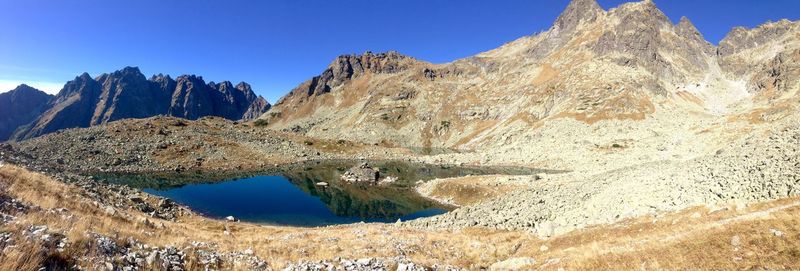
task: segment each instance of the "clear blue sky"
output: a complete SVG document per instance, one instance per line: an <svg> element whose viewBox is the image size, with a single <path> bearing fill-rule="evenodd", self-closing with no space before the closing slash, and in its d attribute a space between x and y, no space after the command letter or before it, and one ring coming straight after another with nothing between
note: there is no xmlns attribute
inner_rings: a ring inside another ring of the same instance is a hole
<svg viewBox="0 0 800 271"><path fill-rule="evenodd" d="M569 0L505 0L483 1L415 0L338 0L213 1L165 0L124 1L77 0L71 1L33 0L0 0L0 87L7 91L9 85L25 82L51 91L60 89L63 83L84 71L94 75L119 69L125 66L138 66L148 77L155 73L166 73L174 76L187 73L202 75L207 80L246 81L272 102L303 81L321 72L339 54L394 50L431 62L447 62L494 48L504 43L548 28L567 4ZM800 15L800 0L655 0L656 4L675 22L683 15L689 17L711 42L716 43L734 26L754 27L766 21L786 18L797 20ZM607 9L628 1L618 0L600 0L600 5Z"/></svg>

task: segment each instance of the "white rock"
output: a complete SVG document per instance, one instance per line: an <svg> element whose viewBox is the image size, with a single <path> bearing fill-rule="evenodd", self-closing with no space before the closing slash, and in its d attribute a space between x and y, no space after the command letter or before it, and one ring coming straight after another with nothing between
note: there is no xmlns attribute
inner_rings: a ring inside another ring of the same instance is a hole
<svg viewBox="0 0 800 271"><path fill-rule="evenodd" d="M540 247L540 251L544 252L545 251L549 250L549 247L545 246L547 245L543 245L541 246Z"/></svg>
<svg viewBox="0 0 800 271"><path fill-rule="evenodd" d="M357 259L356 263L363 266L366 266L371 264L372 259L368 258Z"/></svg>
<svg viewBox="0 0 800 271"><path fill-rule="evenodd" d="M234 222L236 221L235 217L231 216L227 216L226 218L225 216L225 220L230 222Z"/></svg>
<svg viewBox="0 0 800 271"><path fill-rule="evenodd" d="M520 257L516 258L512 258L499 262L492 264L489 268L489 270L497 271L514 270L530 270L536 262L534 258L528 257Z"/></svg>
<svg viewBox="0 0 800 271"><path fill-rule="evenodd" d="M735 247L737 247L741 245L741 240L739 236L737 235L736 235L732 237L731 241L731 245Z"/></svg>
<svg viewBox="0 0 800 271"><path fill-rule="evenodd" d="M116 214L116 210L112 207L111 206L107 206L104 208L104 212L109 215L112 216L114 216Z"/></svg>

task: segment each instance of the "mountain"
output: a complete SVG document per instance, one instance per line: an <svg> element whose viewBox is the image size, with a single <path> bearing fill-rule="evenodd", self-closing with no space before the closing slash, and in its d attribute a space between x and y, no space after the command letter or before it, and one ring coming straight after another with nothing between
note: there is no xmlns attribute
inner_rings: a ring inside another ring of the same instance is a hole
<svg viewBox="0 0 800 271"><path fill-rule="evenodd" d="M0 93L0 141L6 141L14 132L19 127L29 123L45 110L48 103L53 96L26 85L22 84L17 87L13 90L4 93Z"/></svg>
<svg viewBox="0 0 800 271"><path fill-rule="evenodd" d="M523 156L549 140L574 139L569 133L591 133L601 141L656 129L668 132L679 130L689 133L692 126L681 120L706 123L763 106L773 106L775 101L790 99L798 88L799 26L797 22L783 21L765 24L754 29L735 28L717 47L708 42L687 17L674 24L652 1L646 0L604 10L593 0L573 0L547 31L510 42L496 49L444 64L430 63L394 52L376 54L346 55L338 57L319 75L301 84L280 100L261 118L267 120L270 128L298 132L321 138L340 138L372 143L432 148L486 149L500 151L517 151ZM650 121L662 127L632 126L633 131L612 128L599 130L597 125Z"/></svg>
<svg viewBox="0 0 800 271"><path fill-rule="evenodd" d="M191 75L184 75L173 79L167 75L160 74L147 79L136 67L127 67L121 70L94 78L85 73L66 83L64 87L47 105L47 109L29 125L15 134L15 139L25 139L69 128L94 126L112 121L129 118L144 118L159 115L166 115L190 119L196 119L206 116L217 116L233 120L251 119L265 112L271 106L264 98L255 94L249 84L243 82L233 86L231 82L226 81L219 83L205 83L202 77Z"/></svg>

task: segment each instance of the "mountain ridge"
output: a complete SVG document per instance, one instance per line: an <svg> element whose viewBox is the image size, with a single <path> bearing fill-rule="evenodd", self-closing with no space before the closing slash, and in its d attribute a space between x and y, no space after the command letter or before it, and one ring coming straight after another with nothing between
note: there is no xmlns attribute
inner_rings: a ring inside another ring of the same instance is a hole
<svg viewBox="0 0 800 271"><path fill-rule="evenodd" d="M14 89L4 93L0 93L0 142L8 139L19 127L32 121L40 114L44 111L47 104L54 96L29 86L25 84L21 84Z"/></svg>
<svg viewBox="0 0 800 271"><path fill-rule="evenodd" d="M572 119L591 125L600 121L617 120L640 121L653 116L657 111L679 111L684 114L718 115L746 111L760 101L752 100L757 86L791 89L796 86L779 82L794 82L792 49L799 47L796 23L783 19L776 28L766 24L744 32L740 38L732 33L718 47L707 41L686 16L674 23L651 1L631 2L604 11L594 0L573 0L547 31L517 39L492 50L443 64L435 64L418 60L402 62L404 66L389 73L368 70L355 76L344 76L325 85L325 91L310 91L309 86L317 87L316 80L334 76L339 68L336 60L320 75L302 84L280 99L272 109L260 117L268 122L271 129L292 131L325 138L343 138L370 143L424 147L466 148L470 149L497 146L504 138L534 135L537 129L559 119ZM762 66L761 73L741 68L750 66ZM785 71L777 84L773 70ZM732 53L727 52L752 52L760 57ZM773 94L772 100L787 98L784 94ZM763 46L774 46L778 52L768 52ZM778 37L781 41L761 42ZM782 52L784 57L774 60ZM355 58L374 55L370 53Z"/></svg>
<svg viewBox="0 0 800 271"><path fill-rule="evenodd" d="M144 118L159 115L169 115L193 120L207 116L217 116L233 120L251 119L265 112L271 105L262 97L255 94L248 83L240 82L235 86L229 81L206 83L201 76L191 75L182 75L174 79L167 75L159 74L147 79L138 68L129 66L111 73L104 73L93 78L87 73L83 73L65 84L61 91L51 99L43 112L28 125L15 132L12 139L21 140L69 128L88 127L126 118Z"/></svg>

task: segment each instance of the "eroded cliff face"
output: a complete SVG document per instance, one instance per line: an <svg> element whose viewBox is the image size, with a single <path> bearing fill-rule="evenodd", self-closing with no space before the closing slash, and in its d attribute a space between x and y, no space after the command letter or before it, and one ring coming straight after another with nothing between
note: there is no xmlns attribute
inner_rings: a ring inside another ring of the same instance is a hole
<svg viewBox="0 0 800 271"><path fill-rule="evenodd" d="M201 77L193 75L184 75L174 79L167 75L158 74L148 80L136 67L127 67L121 70L91 78L86 72L67 83L64 87L49 103L46 110L36 117L28 126L16 132L15 139L25 139L69 128L88 127L126 118L144 118L159 115L166 115L190 119L196 119L206 116L218 116L233 120L250 119L265 112L271 107L266 100L253 92L249 84L242 82L235 86L227 81L219 83L205 83Z"/></svg>
<svg viewBox="0 0 800 271"><path fill-rule="evenodd" d="M785 94L797 88L796 66L798 42L797 23L786 21L764 25L752 30L736 29L717 47L707 42L687 17L675 24L651 1L630 3L605 11L593 0L573 0L548 31L513 41L493 50L445 64L433 64L395 53L340 56L320 75L300 85L279 101L274 108L262 116L272 129L293 131L324 138L343 138L365 142L419 147L490 148L504 147L515 138L530 139L529 143L536 144L539 131L563 120L573 120L589 126L616 121L637 121L679 114L689 121L695 117L729 115L753 109L760 102L753 98L762 89L779 89ZM783 95L772 96L772 100L790 97ZM675 124L675 129L688 129L682 124Z"/></svg>
<svg viewBox="0 0 800 271"><path fill-rule="evenodd" d="M800 23L786 20L775 22L767 23L752 29L738 27L732 30L720 43L718 51L720 65L724 71L734 77L746 78L748 91L755 92L772 100L780 98L785 94L797 89L800 76L799 66L800 58Z"/></svg>

